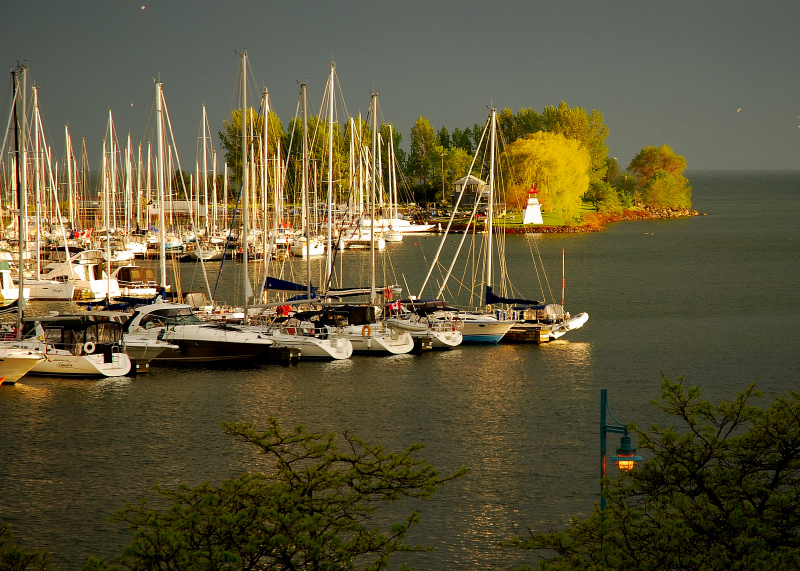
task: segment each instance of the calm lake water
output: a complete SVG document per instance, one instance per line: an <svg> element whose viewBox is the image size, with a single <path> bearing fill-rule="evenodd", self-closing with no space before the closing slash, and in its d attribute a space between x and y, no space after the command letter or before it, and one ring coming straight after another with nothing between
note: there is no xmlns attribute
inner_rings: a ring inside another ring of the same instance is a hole
<svg viewBox="0 0 800 571"><path fill-rule="evenodd" d="M432 501L415 504L423 519L409 540L434 546L434 552L393 559L393 568L403 561L419 569L515 569L531 556L496 546L522 524L541 530L564 526L571 516L589 514L599 495L599 389L608 388L611 408L618 419L645 427L664 420L650 402L659 397L662 374L700 386L709 400L729 399L753 382L769 397L798 389L800 330L800 172L692 172L694 208L709 215L689 219L619 223L590 235L510 236L506 244L508 272L520 293L541 298L539 284L530 262L534 242L542 254L554 294L560 298L561 248L566 250L567 310L591 314L587 325L560 341L545 345L467 346L448 352L386 358L357 357L347 361L228 370L156 368L149 376L100 380L28 379L0 390L0 519L12 523L19 541L53 551L56 570L78 569L89 555L112 557L129 538L128 530L106 521L117 509L146 495L154 482L170 486L220 480L259 466L258 456L220 432L222 420L263 423L272 415L288 426L299 423L316 432L348 431L395 450L419 441L427 445L422 455L445 473L466 465L471 473L440 491ZM434 236L408 239L380 255L382 282L408 283L416 294L439 240ZM345 271L365 279L367 254L347 254ZM203 279L192 264L180 267L186 289L203 289ZM232 304L238 265L226 261L227 276L220 287ZM393 505L386 515L398 517L413 506ZM304 278L304 264L297 265L294 277Z"/></svg>

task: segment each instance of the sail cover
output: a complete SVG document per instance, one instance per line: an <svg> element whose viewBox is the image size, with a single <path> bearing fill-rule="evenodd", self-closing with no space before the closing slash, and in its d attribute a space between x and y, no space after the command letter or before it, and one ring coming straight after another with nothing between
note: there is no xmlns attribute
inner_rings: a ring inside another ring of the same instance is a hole
<svg viewBox="0 0 800 571"><path fill-rule="evenodd" d="M491 286L486 286L486 292L485 301L487 305L500 303L507 304L522 304L531 307L544 307L543 303L537 300L531 300L520 298L507 298L499 296L493 293Z"/></svg>
<svg viewBox="0 0 800 571"><path fill-rule="evenodd" d="M304 294L296 296L294 299L307 299L308 286L306 285L278 279L273 277L267 277L265 287L267 290L280 292ZM316 290L312 284L311 286L311 297L312 299L317 297Z"/></svg>

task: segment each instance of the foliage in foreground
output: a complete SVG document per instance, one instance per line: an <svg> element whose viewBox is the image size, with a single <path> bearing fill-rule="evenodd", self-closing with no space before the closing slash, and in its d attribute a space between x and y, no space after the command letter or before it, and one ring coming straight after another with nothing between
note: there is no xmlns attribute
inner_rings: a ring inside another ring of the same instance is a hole
<svg viewBox="0 0 800 571"><path fill-rule="evenodd" d="M9 524L0 523L0 570L5 571L46 571L50 569L50 556L48 552L36 550L29 550L14 543L13 536Z"/></svg>
<svg viewBox="0 0 800 571"><path fill-rule="evenodd" d="M133 540L112 563L91 558L85 570L144 570L167 569L194 570L280 570L386 569L391 553L427 550L424 546L404 544L404 538L410 527L420 522L420 515L414 511L382 531L372 519L377 506L404 498L429 498L439 486L466 473L465 468L441 478L432 465L416 456L422 445L413 445L401 452L390 452L345 433L339 447L336 434L312 434L300 426L284 433L275 419L270 419L268 429L261 434L249 424L223 424L225 432L257 447L266 457L270 469L263 473L247 473L217 486L207 483L192 488L182 485L175 491L156 486L155 491L171 506L165 511L150 508L146 501L123 508L114 519L128 523L133 532Z"/></svg>
<svg viewBox="0 0 800 571"><path fill-rule="evenodd" d="M699 388L684 389L681 377L676 383L664 379L660 408L677 419L682 426L652 427L649 433L639 432L639 448L649 451L652 458L608 487L606 511L597 510L586 520L574 520L564 532L537 533L530 530L507 544L538 553L543 558L539 570L773 570L800 569L800 392L777 398L768 409L757 408L750 401L761 396L752 385L733 401L716 405L700 400Z"/></svg>

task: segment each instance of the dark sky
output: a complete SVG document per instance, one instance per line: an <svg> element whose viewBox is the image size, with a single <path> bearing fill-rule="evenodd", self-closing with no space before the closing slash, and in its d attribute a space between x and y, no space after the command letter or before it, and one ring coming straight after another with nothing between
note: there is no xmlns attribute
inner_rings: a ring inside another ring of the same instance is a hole
<svg viewBox="0 0 800 571"><path fill-rule="evenodd" d="M64 124L69 124L73 139L85 137L93 168L97 168L110 108L121 140L129 131L135 143L145 135L155 76L160 75L185 170L192 170L204 102L215 132L234 107L239 59L235 51L248 50L251 65L250 94L257 97L265 85L285 125L296 109L300 81L307 81L312 108L320 105L331 59L335 61L347 112L367 111L371 89L379 92L383 120L395 124L407 149L411 127L418 116L426 116L434 127L461 128L486 120L487 106L542 109L560 102L602 112L611 133L606 143L623 168L643 146L667 144L686 158L690 169L800 169L800 1L677 1L445 2L407 0L391 2L329 2L109 0L103 1L6 0L1 10L0 54L8 71L23 59L39 89L40 107L56 155L63 154ZM7 114L10 73L0 102Z"/></svg>

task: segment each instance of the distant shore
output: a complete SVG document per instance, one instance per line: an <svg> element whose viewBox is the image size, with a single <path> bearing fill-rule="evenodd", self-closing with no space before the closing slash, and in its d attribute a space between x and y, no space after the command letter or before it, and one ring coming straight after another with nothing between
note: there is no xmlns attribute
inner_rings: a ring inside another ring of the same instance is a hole
<svg viewBox="0 0 800 571"><path fill-rule="evenodd" d="M686 208L658 208L642 205L632 209L627 209L620 213L609 214L591 213L585 214L579 223L558 226L548 225L533 225L523 226L519 225L507 226L500 223L495 226L510 234L540 233L586 233L603 231L608 224L623 221L650 220L681 218L703 215L695 210ZM466 224L453 224L451 231L462 232L466 229Z"/></svg>

